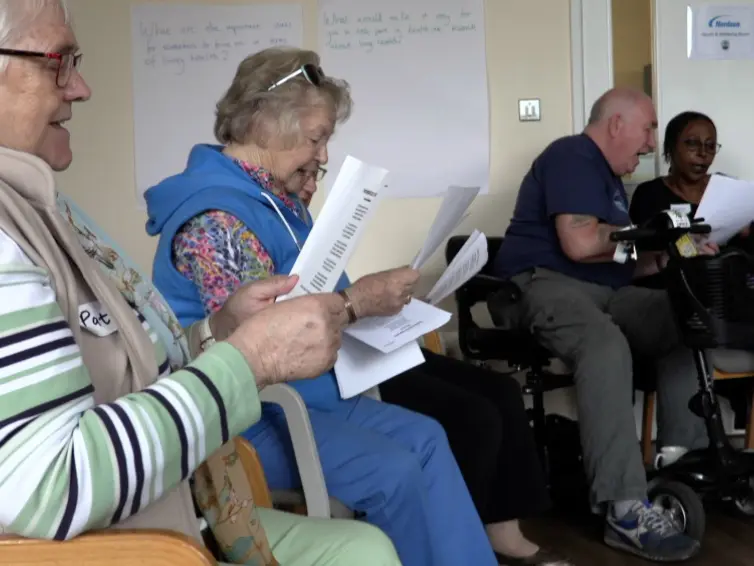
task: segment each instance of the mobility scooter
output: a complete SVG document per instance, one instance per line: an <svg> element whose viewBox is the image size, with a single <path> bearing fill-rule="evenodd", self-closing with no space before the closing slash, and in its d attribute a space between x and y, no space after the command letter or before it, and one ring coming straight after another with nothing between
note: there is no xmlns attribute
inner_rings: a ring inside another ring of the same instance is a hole
<svg viewBox="0 0 754 566"><path fill-rule="evenodd" d="M699 540L703 537L706 523L705 504L723 504L739 515L754 517L754 453L735 449L725 433L708 356L710 350L721 349L754 351L754 258L740 250L730 249L713 256L694 255L690 257L683 253L682 241L689 243L690 235L710 233L710 226L703 223L703 218L695 221L669 210L656 216L641 226L614 232L610 238L628 247L629 254L638 248L644 251L668 251L669 260L666 270L669 297L685 344L692 350L698 374L699 390L689 402L690 410L705 421L710 444L707 449L689 451L665 466L648 470L650 501L662 506L687 534Z"/></svg>

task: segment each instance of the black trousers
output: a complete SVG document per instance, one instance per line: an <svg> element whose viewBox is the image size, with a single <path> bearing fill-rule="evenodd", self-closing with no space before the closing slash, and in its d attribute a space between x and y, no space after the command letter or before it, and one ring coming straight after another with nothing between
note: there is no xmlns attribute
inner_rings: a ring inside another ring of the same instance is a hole
<svg viewBox="0 0 754 566"><path fill-rule="evenodd" d="M550 505L544 474L536 449L533 433L529 425L519 384L511 377L467 363L424 350L425 363L380 385L381 398L385 401L434 418L444 427L451 447L479 514L485 524L530 517L548 509Z"/></svg>

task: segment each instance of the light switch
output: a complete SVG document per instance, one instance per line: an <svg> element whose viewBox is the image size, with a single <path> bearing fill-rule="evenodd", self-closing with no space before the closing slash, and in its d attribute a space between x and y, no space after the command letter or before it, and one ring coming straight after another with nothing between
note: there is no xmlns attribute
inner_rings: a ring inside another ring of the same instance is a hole
<svg viewBox="0 0 754 566"><path fill-rule="evenodd" d="M518 101L519 105L519 121L541 121L540 103L540 99L521 99Z"/></svg>

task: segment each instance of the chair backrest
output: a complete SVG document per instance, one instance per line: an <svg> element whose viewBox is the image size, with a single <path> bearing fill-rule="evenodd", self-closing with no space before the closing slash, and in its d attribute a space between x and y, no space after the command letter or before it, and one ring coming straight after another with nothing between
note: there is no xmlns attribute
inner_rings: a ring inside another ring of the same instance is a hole
<svg viewBox="0 0 754 566"><path fill-rule="evenodd" d="M487 275L492 275L491 271L494 264L494 260L503 242L503 237L487 237L488 247L488 261L480 273ZM448 241L445 252L446 262L449 265L468 239L470 235L452 236Z"/></svg>

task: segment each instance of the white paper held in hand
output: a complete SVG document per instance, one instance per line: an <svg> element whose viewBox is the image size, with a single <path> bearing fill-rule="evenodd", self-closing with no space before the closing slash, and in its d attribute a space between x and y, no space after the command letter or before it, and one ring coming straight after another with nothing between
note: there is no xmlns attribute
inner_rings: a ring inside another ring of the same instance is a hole
<svg viewBox="0 0 754 566"><path fill-rule="evenodd" d="M291 271L299 276L299 281L291 293L276 300L283 300L307 294L334 291L356 246L366 224L373 213L382 193L387 170L369 165L349 156L344 163L321 211ZM344 335L335 368L336 378L342 398L348 398L361 393L423 362L424 358L416 340L389 354L380 351Z"/></svg>
<svg viewBox="0 0 754 566"><path fill-rule="evenodd" d="M426 297L426 301L433 305L437 304L454 292L484 268L488 261L488 243L485 235L475 229L455 256L448 267Z"/></svg>
<svg viewBox="0 0 754 566"><path fill-rule="evenodd" d="M709 224L712 230L708 236L709 240L719 245L724 244L754 220L754 183L743 181L719 174L715 174L711 176L694 218L703 218L705 224Z"/></svg>
<svg viewBox="0 0 754 566"><path fill-rule="evenodd" d="M363 343L344 333L335 367L335 371L339 390L342 398L347 399L362 393L386 381L395 376L423 363L425 359L419 346L415 341L407 344L389 354L385 354Z"/></svg>
<svg viewBox="0 0 754 566"><path fill-rule="evenodd" d="M447 324L451 317L450 313L413 298L397 315L385 317L372 317L360 320L346 329L345 333L370 346L384 353L391 353L405 345L418 339L422 336Z"/></svg>
<svg viewBox="0 0 754 566"><path fill-rule="evenodd" d="M411 265L412 269L420 269L436 251L445 239L449 237L467 215L467 210L480 191L480 187L468 187L450 186L445 196L424 243Z"/></svg>
<svg viewBox="0 0 754 566"><path fill-rule="evenodd" d="M339 172L333 187L290 273L299 276L299 280L293 290L287 295L276 300L283 300L312 293L333 292L340 279L369 219L374 212L382 192L384 180L389 172L385 169L367 164L349 155Z"/></svg>

